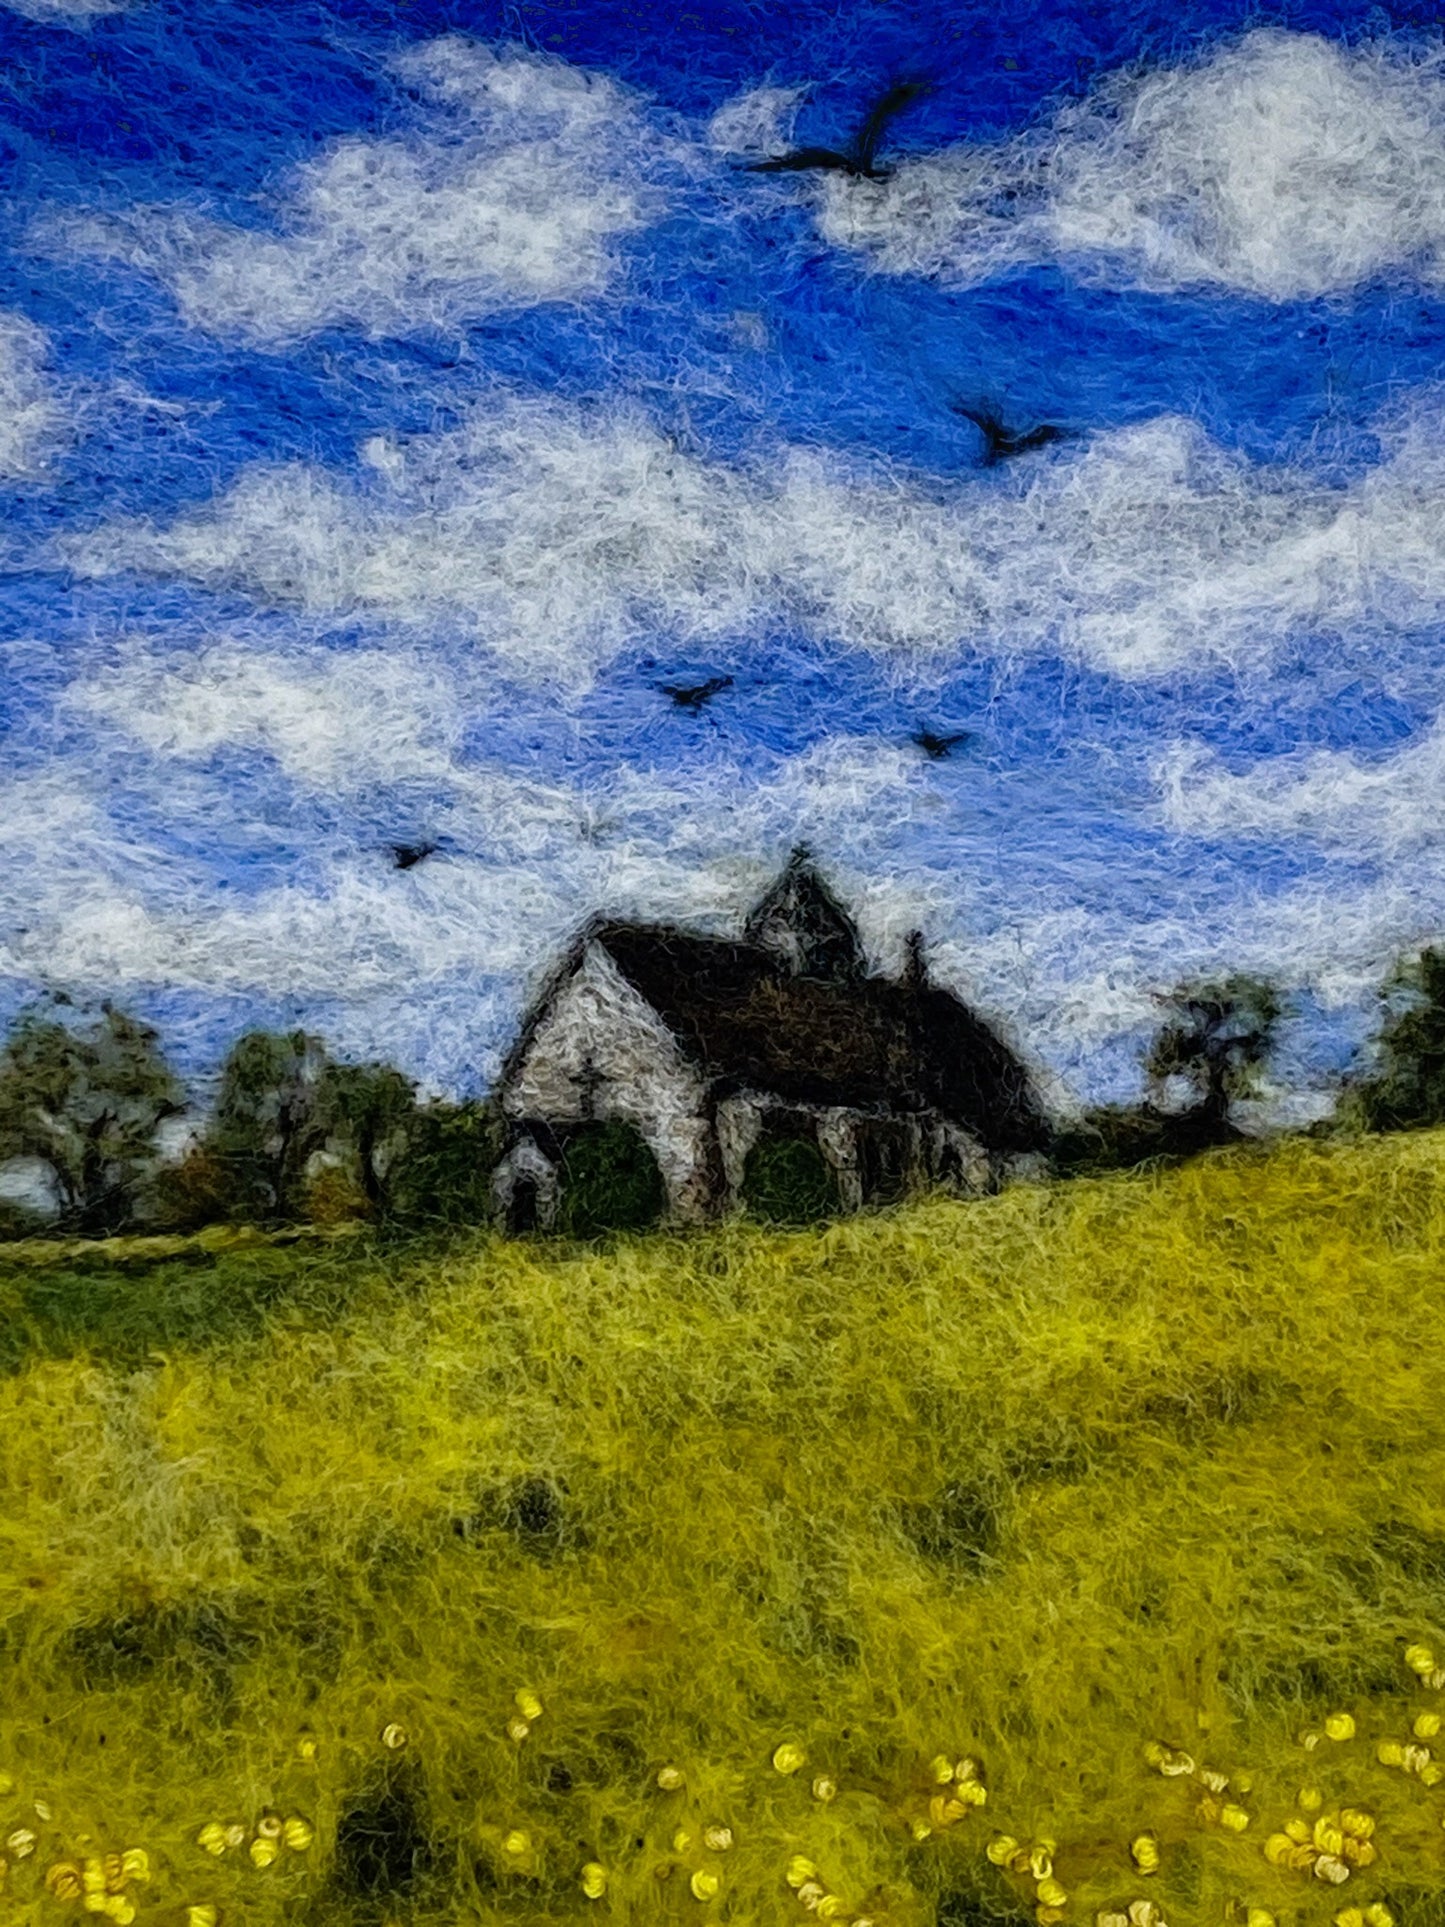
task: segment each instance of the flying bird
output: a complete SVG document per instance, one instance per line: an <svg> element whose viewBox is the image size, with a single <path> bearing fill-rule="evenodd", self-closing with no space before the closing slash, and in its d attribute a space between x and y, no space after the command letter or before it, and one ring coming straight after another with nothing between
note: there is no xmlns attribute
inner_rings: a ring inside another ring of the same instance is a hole
<svg viewBox="0 0 1445 1927"><path fill-rule="evenodd" d="M867 114L853 143L844 151L820 147L806 147L750 165L749 171L768 172L819 170L841 171L852 177L880 181L888 178L889 171L876 166L877 149L890 123L928 89L920 82L900 82L888 89Z"/></svg>
<svg viewBox="0 0 1445 1927"><path fill-rule="evenodd" d="M719 692L733 685L732 675L713 676L698 684L676 684L668 683L655 685L659 692L669 697L677 708L695 713L700 712Z"/></svg>
<svg viewBox="0 0 1445 1927"><path fill-rule="evenodd" d="M430 841L417 844L392 844L388 846L395 866L399 870L405 871L415 867L437 851L438 845Z"/></svg>
<svg viewBox="0 0 1445 1927"><path fill-rule="evenodd" d="M952 403L952 411L974 424L984 441L984 466L993 466L999 461L1020 455L1045 446L1064 438L1068 431L1056 425L1044 423L1022 432L1008 429L998 415L988 410L972 408L959 403Z"/></svg>
<svg viewBox="0 0 1445 1927"><path fill-rule="evenodd" d="M946 734L939 734L923 727L912 735L911 741L924 751L930 760L948 760L955 748L974 739L971 731L959 731Z"/></svg>

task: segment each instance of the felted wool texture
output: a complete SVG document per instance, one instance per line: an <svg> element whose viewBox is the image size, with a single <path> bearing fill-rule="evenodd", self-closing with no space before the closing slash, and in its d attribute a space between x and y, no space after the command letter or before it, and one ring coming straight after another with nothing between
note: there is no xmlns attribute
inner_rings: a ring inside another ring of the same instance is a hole
<svg viewBox="0 0 1445 1927"><path fill-rule="evenodd" d="M787 1870L802 1855L851 1920L1032 1919L1038 1881L988 1859L991 1842L1048 1843L1070 1919L1148 1899L1172 1923L1214 1922L1245 1905L1322 1927L1347 1903L1429 1922L1445 1899L1445 1790L1401 1764L1415 1721L1445 1706L1404 1655L1445 1657L1440 1590L1445 1452L1428 1308L1445 1241L1438 1134L1214 1154L1182 1170L916 1206L807 1235L734 1228L568 1251L492 1240L390 1258L353 1239L315 1249L213 1251L215 1268L122 1269L126 1244L4 1270L0 1603L8 1678L0 1720L4 1832L39 1836L7 1873L6 1904L18 1922L54 1919L47 1868L137 1846L150 1856L142 1917L203 1905L255 1922L354 1919L357 1906L416 1921L806 1919ZM1266 1842L1345 1809L1372 1815L1377 1858L1338 1888L1265 1857ZM263 1867L248 1848L268 1812L315 1829ZM973 1759L987 1802L953 1810L937 1767ZM366 1817L406 1846L403 1869L354 1845ZM199 1840L213 1821L244 1836L216 1857ZM1140 1874L1130 1843L1155 1837L1159 1871ZM607 1893L588 1899L582 1872L596 1863Z"/></svg>
<svg viewBox="0 0 1445 1927"><path fill-rule="evenodd" d="M1005 1026L1064 1108L1135 1096L1156 998L1182 977L1246 969L1278 979L1292 1010L1262 1115L1284 1122L1326 1112L1392 963L1437 934L1442 889L1429 800L1438 712L1441 50L1428 31L1327 6L1290 29L1228 5L967 15L930 29L890 6L616 17L606 9L330 8L316 22L237 1L37 5L1 8L18 143L0 343L7 739L0 979L7 1018L41 991L120 1000L158 1024L197 1096L247 1024L303 1025L455 1097L489 1086L540 974L587 913L674 918L726 935L794 843L807 839L858 913L875 968L897 969L909 930L929 931L931 970ZM898 79L923 85L883 130L874 173L750 170L797 147L845 149ZM998 460L976 422L993 416L1013 434L1060 433ZM660 692L722 677L719 694L692 712ZM935 761L918 738L963 732L960 750ZM391 848L436 847L404 872Z"/></svg>

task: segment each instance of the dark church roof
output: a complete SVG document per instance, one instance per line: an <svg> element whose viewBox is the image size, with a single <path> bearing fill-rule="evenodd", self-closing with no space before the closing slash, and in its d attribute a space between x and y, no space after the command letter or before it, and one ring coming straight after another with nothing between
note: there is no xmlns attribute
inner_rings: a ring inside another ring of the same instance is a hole
<svg viewBox="0 0 1445 1927"><path fill-rule="evenodd" d="M720 1096L743 1088L766 1092L785 1102L897 1113L936 1110L972 1132L991 1148L1011 1151L1041 1148L1049 1135L1023 1064L989 1026L948 991L914 978L900 982L867 975L856 928L801 855L797 857L747 921L750 941L728 942L668 926L599 919L586 927L543 997L504 1075L519 1063L532 1027L591 941L604 947L625 978L657 1013ZM781 911L799 940L785 944L789 925L768 927Z"/></svg>

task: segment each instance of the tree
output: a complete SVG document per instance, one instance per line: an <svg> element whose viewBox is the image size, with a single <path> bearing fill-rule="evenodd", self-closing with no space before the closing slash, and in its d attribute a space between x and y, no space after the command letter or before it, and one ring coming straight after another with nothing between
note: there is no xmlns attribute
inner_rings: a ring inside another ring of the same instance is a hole
<svg viewBox="0 0 1445 1927"><path fill-rule="evenodd" d="M84 1029L36 1010L20 1016L0 1056L0 1156L38 1158L52 1170L60 1199L62 1220L87 1234L106 1235L120 1229L130 1216L138 1183L156 1159L155 1135L162 1121L182 1110L184 1091L160 1052L158 1034L150 1027L106 1004L99 1019Z"/></svg>
<svg viewBox="0 0 1445 1927"><path fill-rule="evenodd" d="M1384 1020L1377 1045L1379 1069L1359 1084L1345 1111L1355 1110L1366 1129L1382 1131L1412 1129L1445 1122L1445 951L1428 947L1417 957L1400 964L1383 987Z"/></svg>
<svg viewBox="0 0 1445 1927"><path fill-rule="evenodd" d="M324 1141L325 1130L318 1108L318 1090L328 1063L322 1041L299 1030L285 1034L254 1030L240 1037L222 1066L219 1092L207 1143L225 1172L225 1188L233 1215L253 1219L287 1219L301 1214L307 1162Z"/></svg>
<svg viewBox="0 0 1445 1927"><path fill-rule="evenodd" d="M354 1155L358 1178L372 1216L380 1220L390 1215L392 1180L405 1153L409 1128L418 1112L414 1087L400 1072L385 1064L346 1065L329 1063L322 1068L316 1087L315 1110L317 1129L328 1140L340 1141Z"/></svg>
<svg viewBox="0 0 1445 1927"><path fill-rule="evenodd" d="M387 1208L390 1222L410 1228L443 1230L484 1223L491 1214L491 1180L504 1141L504 1124L496 1104L486 1099L455 1104L436 1100L415 1108L393 1162L388 1162L386 1174Z"/></svg>
<svg viewBox="0 0 1445 1927"><path fill-rule="evenodd" d="M1194 1102L1184 1114L1190 1129L1203 1143L1220 1141L1234 1135L1229 1113L1236 1102L1256 1089L1258 1070L1272 1051L1284 1006L1275 988L1263 979L1237 973L1221 980L1180 987L1164 1001L1169 1017L1154 1040L1147 1061L1147 1073L1157 1092L1171 1079L1183 1079L1194 1091Z"/></svg>
<svg viewBox="0 0 1445 1927"><path fill-rule="evenodd" d="M837 1181L815 1141L806 1138L766 1136L747 1154L741 1194L751 1213L765 1221L785 1225L810 1224L838 1214L840 1203Z"/></svg>

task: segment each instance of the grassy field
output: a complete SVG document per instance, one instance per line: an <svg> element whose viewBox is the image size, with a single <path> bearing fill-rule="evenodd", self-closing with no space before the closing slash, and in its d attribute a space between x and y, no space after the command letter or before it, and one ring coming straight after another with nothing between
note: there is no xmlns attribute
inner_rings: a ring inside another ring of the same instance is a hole
<svg viewBox="0 0 1445 1927"><path fill-rule="evenodd" d="M964 1927L991 1919L1092 1922L1099 1909L1172 1924L1298 1922L1445 1924L1443 1692L1417 1675L1445 1657L1445 1137L1425 1136L1223 1153L1174 1172L1017 1190L981 1204L939 1202L797 1235L740 1227L585 1251L488 1239L433 1253L337 1242L81 1254L0 1271L0 1854L0 1919L28 1926L98 1915L182 1927L352 1922L875 1922L877 1927Z"/></svg>

